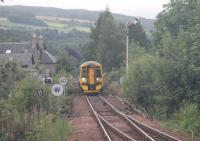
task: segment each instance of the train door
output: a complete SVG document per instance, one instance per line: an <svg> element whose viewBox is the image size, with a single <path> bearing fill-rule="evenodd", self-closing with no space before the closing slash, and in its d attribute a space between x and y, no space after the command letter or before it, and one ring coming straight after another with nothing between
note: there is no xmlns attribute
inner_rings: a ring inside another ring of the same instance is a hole
<svg viewBox="0 0 200 141"><path fill-rule="evenodd" d="M94 84L95 82L95 72L94 67L89 67L89 84Z"/></svg>
<svg viewBox="0 0 200 141"><path fill-rule="evenodd" d="M88 68L88 89L91 90L95 90L96 88L96 84L95 73L96 69L95 66L91 65L89 65Z"/></svg>

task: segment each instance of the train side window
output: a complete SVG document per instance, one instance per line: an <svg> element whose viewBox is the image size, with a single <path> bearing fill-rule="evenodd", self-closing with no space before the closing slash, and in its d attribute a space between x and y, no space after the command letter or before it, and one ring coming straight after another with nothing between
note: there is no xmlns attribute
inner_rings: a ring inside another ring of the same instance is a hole
<svg viewBox="0 0 200 141"><path fill-rule="evenodd" d="M83 67L82 70L82 77L87 77L87 71L86 67Z"/></svg>
<svg viewBox="0 0 200 141"><path fill-rule="evenodd" d="M98 69L97 67L96 72L97 77L102 77L101 73L101 69L99 67Z"/></svg>

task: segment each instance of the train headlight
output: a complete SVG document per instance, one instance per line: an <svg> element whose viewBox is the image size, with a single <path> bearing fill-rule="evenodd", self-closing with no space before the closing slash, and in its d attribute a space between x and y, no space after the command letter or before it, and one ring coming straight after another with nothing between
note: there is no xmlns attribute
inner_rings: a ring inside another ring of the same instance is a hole
<svg viewBox="0 0 200 141"><path fill-rule="evenodd" d="M83 83L86 83L87 81L87 80L84 76L82 79Z"/></svg>
<svg viewBox="0 0 200 141"><path fill-rule="evenodd" d="M99 79L97 76L96 81L100 81L100 77Z"/></svg>

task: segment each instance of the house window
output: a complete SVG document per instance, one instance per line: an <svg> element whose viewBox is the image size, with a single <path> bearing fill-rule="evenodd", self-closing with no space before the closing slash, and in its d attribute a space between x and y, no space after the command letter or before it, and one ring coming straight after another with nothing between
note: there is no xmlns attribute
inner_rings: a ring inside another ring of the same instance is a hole
<svg viewBox="0 0 200 141"><path fill-rule="evenodd" d="M6 50L6 54L11 54L11 50Z"/></svg>

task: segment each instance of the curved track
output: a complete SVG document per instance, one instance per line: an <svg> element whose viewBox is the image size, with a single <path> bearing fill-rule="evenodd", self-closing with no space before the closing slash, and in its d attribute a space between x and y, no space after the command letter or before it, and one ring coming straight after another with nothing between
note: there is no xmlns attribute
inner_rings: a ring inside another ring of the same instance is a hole
<svg viewBox="0 0 200 141"><path fill-rule="evenodd" d="M95 118L102 131L104 134L106 140L111 141L125 140L136 141L182 141L178 139L164 133L156 129L152 128L145 124L140 122L132 117L131 117L120 110L117 109L120 108L116 106L116 107L111 104L112 102L108 97L104 96L85 96Z"/></svg>
<svg viewBox="0 0 200 141"><path fill-rule="evenodd" d="M156 141L182 141L178 139L165 133L151 127L139 121L128 115L124 114L124 115L134 123L142 130L150 136ZM116 108L111 104L112 102L111 100L107 100L108 98L109 97L104 97L100 96L102 100L104 100L106 103L114 108Z"/></svg>
<svg viewBox="0 0 200 141"><path fill-rule="evenodd" d="M111 140L122 140L141 141L156 141L150 137L135 124L116 109L113 109L108 105L98 96L93 96L87 97L86 95L86 98L90 106L91 104L92 108L93 114L94 116L96 114L101 121L104 126L104 129L108 132L106 133L110 136Z"/></svg>

